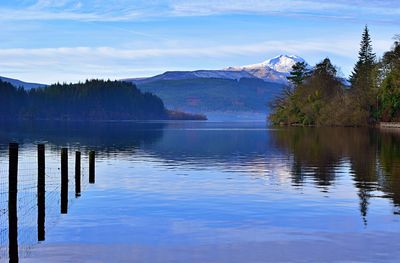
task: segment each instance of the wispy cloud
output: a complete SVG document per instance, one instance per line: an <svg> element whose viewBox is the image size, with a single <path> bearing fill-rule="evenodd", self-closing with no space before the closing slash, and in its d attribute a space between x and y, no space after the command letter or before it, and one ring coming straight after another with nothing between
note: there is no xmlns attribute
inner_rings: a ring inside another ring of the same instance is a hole
<svg viewBox="0 0 400 263"><path fill-rule="evenodd" d="M21 21L32 20L36 21L57 20L86 21L100 21L109 22L134 20L155 15L151 11L151 5L143 5L141 0L137 1L138 6L130 1L121 0L117 1L94 0L84 0L80 1L74 0L39 0L33 4L22 7L2 7L0 2L0 21ZM156 13L160 15L161 11Z"/></svg>
<svg viewBox="0 0 400 263"><path fill-rule="evenodd" d="M36 9L38 10L46 8L63 8L69 3L74 2L70 0L38 0L36 3L29 7L31 9Z"/></svg>
<svg viewBox="0 0 400 263"><path fill-rule="evenodd" d="M276 1L266 0L262 1L254 0L241 1L227 0L221 0L187 1L183 1L179 0L174 2L172 6L176 13L180 15L191 14L205 15L227 13L267 13L271 12L282 13L317 13L322 12L323 14L328 13L343 13L347 14L351 13L356 16L360 15L362 13L372 13L375 15L396 15L400 14L400 7L397 1L388 0L374 1L365 1L349 0L345 1L341 0L332 1L320 0L284 0Z"/></svg>
<svg viewBox="0 0 400 263"><path fill-rule="evenodd" d="M141 0L135 1L121 0L117 1L95 0L78 1L74 0L39 0L33 5L23 8L2 8L0 3L0 20L68 20L91 21L131 21L139 19L192 16L206 16L230 14L254 14L261 15L300 16L342 19L356 19L396 23L400 23L400 6L398 0L346 0L338 0L334 1L320 0L247 0L242 1L236 0L167 0L163 1L159 0L145 1Z"/></svg>
<svg viewBox="0 0 400 263"><path fill-rule="evenodd" d="M205 16L229 14L250 14L265 15L310 17L326 19L349 20L360 20L364 22L372 21L377 22L400 24L400 6L398 0L374 0L370 1L356 0L338 0L334 1L320 0L282 0L278 1L270 0L262 0L264 1L254 0L239 1L231 0L212 0L194 1L178 0L172 3L172 14L179 16Z"/></svg>

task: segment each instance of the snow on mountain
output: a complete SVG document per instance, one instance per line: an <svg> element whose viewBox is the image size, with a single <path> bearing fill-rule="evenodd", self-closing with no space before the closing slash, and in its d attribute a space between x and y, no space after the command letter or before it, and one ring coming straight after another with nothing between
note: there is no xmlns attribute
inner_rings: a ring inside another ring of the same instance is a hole
<svg viewBox="0 0 400 263"><path fill-rule="evenodd" d="M265 61L261 63L243 66L235 67L229 67L225 69L230 70L244 70L248 71L263 68L273 69L275 71L282 73L289 73L291 70L293 65L297 63L298 62L305 62L305 60L300 57L293 55L280 55Z"/></svg>
<svg viewBox="0 0 400 263"><path fill-rule="evenodd" d="M305 62L305 60L300 57L293 55L280 55L265 62L264 61L265 65L273 69L278 72L285 73L290 73L292 69L293 65L294 65L299 62Z"/></svg>
<svg viewBox="0 0 400 263"><path fill-rule="evenodd" d="M292 69L292 66L298 62L305 62L305 60L300 57L293 55L281 55L265 61L261 63L243 66L235 67L229 67L224 70L233 71L244 71L248 72L254 76L262 79L266 81L285 83L288 82L286 78Z"/></svg>

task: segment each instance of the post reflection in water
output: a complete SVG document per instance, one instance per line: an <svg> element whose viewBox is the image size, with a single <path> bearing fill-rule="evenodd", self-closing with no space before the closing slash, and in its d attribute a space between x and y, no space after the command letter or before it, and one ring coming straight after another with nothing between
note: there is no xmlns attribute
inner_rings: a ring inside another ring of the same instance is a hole
<svg viewBox="0 0 400 263"><path fill-rule="evenodd" d="M86 158L88 165L87 170L81 163L81 151L76 151L74 175L75 193L76 198L81 195L81 189L86 187L88 183L94 184L95 159L94 158L95 152L88 149L100 149L106 157L116 146L122 151L131 151L142 143L147 143L157 138L163 124L150 125L154 130L141 129L142 124L127 125L121 124L118 129L113 125L102 123L87 125L83 123L73 123L65 124L51 123L7 122L0 130L0 153L5 153L8 147L8 153L0 164L2 165L8 162L8 179L5 180L7 170L0 168L1 181L8 184L8 189L2 183L1 196L8 195L8 207L1 207L1 222L8 222L7 228L2 224L1 234L8 233L8 243L2 236L0 244L0 261L8 258L9 262L19 262L19 249L25 255L35 242L30 224L33 210L37 211L37 229L37 241L45 241L46 215L46 199L51 202L49 216L55 217L56 210L51 210L51 206L60 203L61 207L61 214L68 214L68 201L70 194L68 189L69 173L68 163L70 159L67 148L59 149L62 145L71 144L73 149L83 149L90 158ZM31 148L35 147L37 141L48 141L52 159L47 167L46 164L45 144L41 143L37 144L37 152L34 154ZM27 152L19 156L19 143L13 143L7 144L11 141L23 142L21 148ZM54 155L61 155L61 164L54 163ZM118 138L129 140L131 144L121 144L117 142ZM88 177L81 187L82 175ZM22 241L20 247L18 247L18 240ZM57 183L57 178L61 178L61 182ZM46 176L49 180L46 187ZM113 139L109 144L107 139ZM36 201L31 197L37 196ZM8 253L3 252L7 247ZM45 191L50 192L47 197ZM24 235L17 235L20 231ZM59 198L55 198L58 192ZM7 220L4 215L8 215Z"/></svg>
<svg viewBox="0 0 400 263"><path fill-rule="evenodd" d="M8 252L9 263L14 263L19 262L18 231L18 227L20 223L18 216L23 219L23 223L26 216L28 219L31 212L35 207L31 205L32 199L28 197L31 189L37 188L37 241L45 241L45 215L46 199L45 195L46 189L46 175L54 178L58 176L54 174L46 174L45 169L45 144L38 144L37 149L37 178L36 185L32 177L34 177L30 168L26 169L19 168L19 158L25 158L19 155L19 143L9 143L9 149L8 160L9 164L8 175ZM67 148L61 148L61 155L61 214L67 214L68 210L68 200L69 196L68 189L68 153ZM81 168L80 158L75 169L75 182L79 181L79 192L80 194ZM27 171L29 172L22 177L18 176L18 170ZM89 166L90 170L94 170L95 162L92 158ZM27 232L30 226L22 223L23 232ZM33 245L32 240L29 244L23 239L24 246L28 246ZM94 155L94 151L90 151L90 156ZM20 180L23 186L18 186ZM78 197L77 192L75 192L75 197ZM3 254L0 259L5 258ZM7 209L2 208L2 212ZM3 246L6 244L0 244Z"/></svg>
<svg viewBox="0 0 400 263"><path fill-rule="evenodd" d="M258 231L266 234L263 238L268 239L269 230L280 231L282 236L295 230L301 232L312 231L318 237L326 228L333 233L343 233L334 223L340 217L355 219L365 229L385 229L388 221L388 208L380 200L390 203L390 215L396 217L400 207L400 134L374 129L348 128L290 128L268 129L264 124L238 123L199 123L195 122L127 123L91 123L46 124L16 123L0 129L0 154L4 153L9 141L20 141L21 159L24 163L24 156L34 155L37 142L46 142L46 165L40 165L45 159L41 157L42 147L37 148L37 189L37 240L43 241L50 232L48 225L53 221L48 218L56 213L67 212L66 196L69 202L82 194L85 199L84 185L94 181L94 169L89 168L89 159L94 160L91 150L96 152L96 187L101 187L100 201L95 200L98 209L106 209L107 213L90 209L81 208L80 213L92 213L99 225L94 232L85 232L83 225L78 235L69 233L76 228L65 227L55 239L66 240L72 235L83 242L97 240L103 230L118 234L105 237L108 242L121 242L141 244L157 244L165 240L172 240L179 244L186 242L179 229L161 231L165 227L188 221L190 226L190 242L195 243L196 238L202 242L213 235L226 242L239 238L239 232L248 238ZM14 210L9 208L10 224L7 231L17 234L22 232L12 230L16 225L28 230L24 213L19 213L19 221L13 216ZM68 166L63 169L60 160L61 148L68 145ZM62 169L64 176L62 181L74 186L63 192L60 180ZM151 232L155 217L159 218L158 235ZM82 182L77 174L81 158L82 151ZM6 245L10 248L17 238L10 239ZM107 227L107 222L116 222L110 231ZM20 247L27 244L19 235ZM123 218L130 218L134 221L127 225ZM346 231L350 232L350 226L342 226ZM44 181L46 186L45 195L43 189Z"/></svg>
<svg viewBox="0 0 400 263"><path fill-rule="evenodd" d="M38 214L37 222L38 240L39 241L44 241L45 239L45 145L43 144L39 144L38 147L38 151L37 155L38 161L38 171L37 192Z"/></svg>

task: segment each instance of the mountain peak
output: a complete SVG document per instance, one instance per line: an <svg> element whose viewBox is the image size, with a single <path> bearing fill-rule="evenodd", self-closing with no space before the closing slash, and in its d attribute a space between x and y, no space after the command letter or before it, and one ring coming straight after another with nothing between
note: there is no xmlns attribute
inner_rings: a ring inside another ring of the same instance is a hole
<svg viewBox="0 0 400 263"><path fill-rule="evenodd" d="M292 69L293 65L299 62L304 62L306 61L302 58L298 56L294 55L279 55L262 63L262 64L271 68L278 72L285 73L289 73Z"/></svg>
<svg viewBox="0 0 400 263"><path fill-rule="evenodd" d="M233 70L253 70L262 68L266 69L265 68L274 70L278 72L287 74L288 73L292 70L292 66L298 62L304 62L306 61L302 58L298 56L294 55L279 55L261 63L243 66L237 67L230 67L226 69Z"/></svg>
<svg viewBox="0 0 400 263"><path fill-rule="evenodd" d="M236 67L229 67L224 70L239 71L244 71L248 72L254 76L262 79L266 81L271 81L275 82L286 83L287 81L286 76L291 72L293 65L299 62L305 62L304 58L294 55L280 55L265 61L261 63L244 66Z"/></svg>

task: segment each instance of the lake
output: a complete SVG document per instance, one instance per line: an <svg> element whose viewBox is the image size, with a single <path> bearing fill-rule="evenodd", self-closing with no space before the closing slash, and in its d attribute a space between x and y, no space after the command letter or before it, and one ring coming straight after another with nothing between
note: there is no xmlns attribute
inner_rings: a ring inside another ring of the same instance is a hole
<svg viewBox="0 0 400 263"><path fill-rule="evenodd" d="M265 123L244 122L232 123L204 122L125 122L121 123L28 123L2 124L0 131L1 220L0 255L2 261L8 261L8 219L7 214L8 142L19 141L18 228L19 259L23 262L217 262L400 262L400 131L354 128L268 128ZM36 145L39 141L46 144L46 211L45 240L37 242L36 167ZM59 211L60 152L62 147L69 148L69 194L68 213L61 215ZM77 199L74 194L74 153L77 149L82 151L82 195ZM96 184L87 184L87 153L91 150L96 151Z"/></svg>

